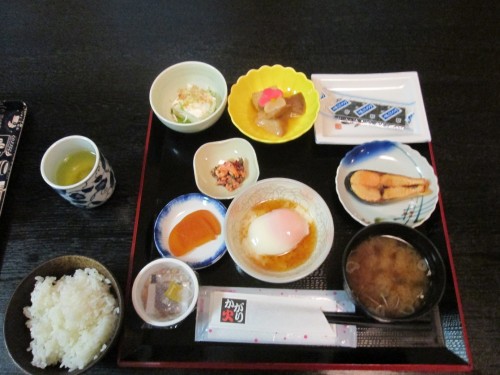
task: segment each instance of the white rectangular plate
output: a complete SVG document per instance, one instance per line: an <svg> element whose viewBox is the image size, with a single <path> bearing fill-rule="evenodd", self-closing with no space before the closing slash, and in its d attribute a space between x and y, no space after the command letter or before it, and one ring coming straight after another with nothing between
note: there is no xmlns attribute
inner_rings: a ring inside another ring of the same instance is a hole
<svg viewBox="0 0 500 375"><path fill-rule="evenodd" d="M361 74L312 74L311 78L321 97L322 92L332 92L344 94L350 96L368 98L376 101L406 103L413 103L414 111L414 116L408 129L403 130L364 125L360 126L348 125L336 126L337 122L334 117L321 111L320 112L314 125L316 144L345 144L354 145L377 140L387 140L405 143L414 143L429 142L431 138L417 72L398 72L396 73Z"/></svg>

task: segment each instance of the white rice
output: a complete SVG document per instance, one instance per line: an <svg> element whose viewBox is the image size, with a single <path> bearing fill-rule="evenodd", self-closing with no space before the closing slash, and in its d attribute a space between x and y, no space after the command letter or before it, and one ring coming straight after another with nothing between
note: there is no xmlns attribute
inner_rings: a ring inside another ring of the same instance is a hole
<svg viewBox="0 0 500 375"><path fill-rule="evenodd" d="M28 349L33 355L32 365L41 368L59 363L61 367L66 367L71 371L77 369L82 369L104 349L113 332L118 321L119 310L116 299L110 292L110 281L93 268L77 269L73 276L64 276L58 280L54 277L44 277L37 276L35 287L31 295L31 305L23 309L24 314L28 319L26 325L30 329L32 340Z"/></svg>

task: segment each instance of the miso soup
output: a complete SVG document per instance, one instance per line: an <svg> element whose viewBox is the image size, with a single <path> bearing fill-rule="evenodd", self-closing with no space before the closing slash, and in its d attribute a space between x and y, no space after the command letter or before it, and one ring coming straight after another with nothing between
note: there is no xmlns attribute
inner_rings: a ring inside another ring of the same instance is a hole
<svg viewBox="0 0 500 375"><path fill-rule="evenodd" d="M417 250L407 243L399 239L387 236L374 236L360 243L348 256L346 264L346 278L349 286L356 299L374 315L384 318L400 318L410 315L419 310L427 296L430 282L429 277L430 271L426 261Z"/></svg>

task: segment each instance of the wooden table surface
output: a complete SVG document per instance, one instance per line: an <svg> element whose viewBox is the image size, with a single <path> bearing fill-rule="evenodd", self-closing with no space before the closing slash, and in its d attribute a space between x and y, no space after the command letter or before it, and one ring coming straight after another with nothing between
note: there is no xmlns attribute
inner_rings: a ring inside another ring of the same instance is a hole
<svg viewBox="0 0 500 375"><path fill-rule="evenodd" d="M2 322L7 304L17 284L37 265L59 255L80 254L95 258L109 267L124 288L127 274L148 118L150 113L149 88L156 75L168 66L181 61L198 60L213 64L224 74L229 87L251 68L278 63L306 73L367 73L418 71L433 143L439 180L474 365L473 374L495 374L499 365L499 232L498 228L499 138L499 5L488 1L419 2L283 1L189 1L167 2L145 1L71 1L37 2L19 0L0 2L0 99L18 99L27 102L28 113L0 221L0 318ZM113 198L100 208L89 210L76 209L56 195L42 180L38 165L46 148L57 139L72 134L87 135L98 144L113 166L118 183ZM152 370L117 368L115 348L89 372L99 374L148 373ZM11 360L4 345L0 345L0 374L14 374L20 371ZM202 370L168 369L153 372L171 374L197 374ZM233 126L228 121L214 126ZM313 129L304 136L314 137Z"/></svg>

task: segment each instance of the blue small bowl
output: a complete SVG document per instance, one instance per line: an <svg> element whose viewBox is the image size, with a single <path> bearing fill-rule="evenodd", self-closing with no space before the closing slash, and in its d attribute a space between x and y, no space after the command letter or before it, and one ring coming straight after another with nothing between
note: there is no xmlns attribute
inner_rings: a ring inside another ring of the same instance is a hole
<svg viewBox="0 0 500 375"><path fill-rule="evenodd" d="M161 211L156 220L154 228L154 241L157 249L162 257L171 257L179 259L185 262L192 268L196 270L208 267L218 261L226 253L225 236L225 228L224 224L226 212L226 207L219 201L199 193L190 193L178 197L169 202ZM173 228L187 215L198 210L207 210L214 214L221 226L221 234L214 240L210 241L180 257L173 256L169 248L168 239Z"/></svg>

